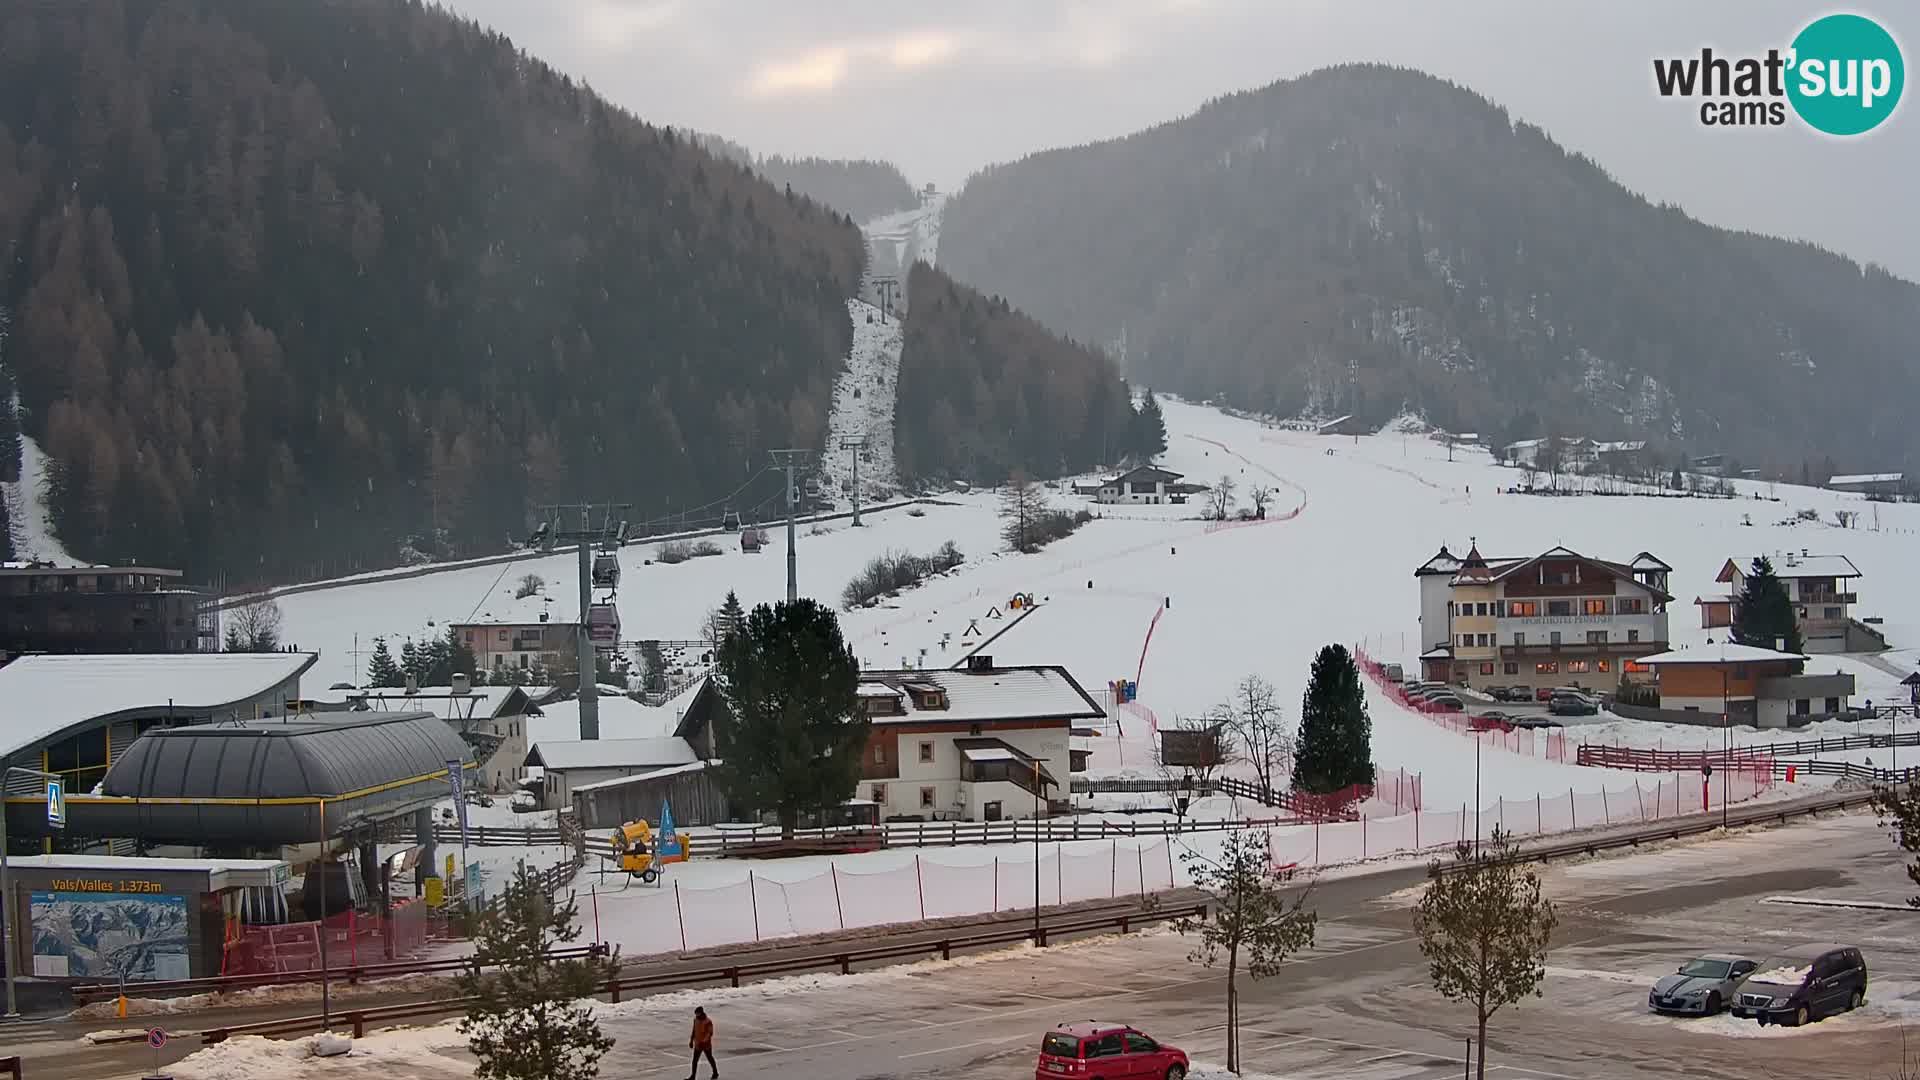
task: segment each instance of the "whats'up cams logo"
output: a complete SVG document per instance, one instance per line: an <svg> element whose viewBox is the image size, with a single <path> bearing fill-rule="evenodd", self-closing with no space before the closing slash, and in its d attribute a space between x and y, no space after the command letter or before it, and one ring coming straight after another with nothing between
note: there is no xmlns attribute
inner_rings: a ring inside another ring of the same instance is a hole
<svg viewBox="0 0 1920 1080"><path fill-rule="evenodd" d="M1653 64L1656 87L1662 97L1701 98L1698 114L1702 125L1720 127L1785 125L1789 107L1808 126L1827 135L1854 136L1873 130L1889 118L1899 103L1904 85L1904 65L1897 41L1875 21L1855 14L1831 14L1815 20L1800 30L1787 49L1769 49L1763 57L1724 57L1705 47L1698 57L1655 59Z"/></svg>

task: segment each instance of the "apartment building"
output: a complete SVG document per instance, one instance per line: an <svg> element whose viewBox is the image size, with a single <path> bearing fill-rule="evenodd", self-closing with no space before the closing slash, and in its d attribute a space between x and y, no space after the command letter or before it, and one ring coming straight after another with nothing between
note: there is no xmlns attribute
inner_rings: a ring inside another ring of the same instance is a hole
<svg viewBox="0 0 1920 1080"><path fill-rule="evenodd" d="M1643 681L1651 676L1639 660L1668 648L1667 583L1672 567L1645 551L1626 562L1601 561L1559 546L1531 558L1484 558L1475 543L1465 557L1453 556L1446 547L1415 571L1421 602L1421 665L1425 678L1480 688L1497 685L1610 687L1625 677Z"/></svg>
<svg viewBox="0 0 1920 1080"><path fill-rule="evenodd" d="M528 623L456 623L453 627L465 644L474 651L478 668L489 671L543 667L549 671L572 670L575 662L577 628L574 624L540 621Z"/></svg>

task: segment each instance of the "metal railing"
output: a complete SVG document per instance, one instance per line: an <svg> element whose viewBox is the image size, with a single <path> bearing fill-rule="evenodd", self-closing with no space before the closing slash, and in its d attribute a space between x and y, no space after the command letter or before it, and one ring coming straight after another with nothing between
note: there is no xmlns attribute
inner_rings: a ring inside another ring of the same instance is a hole
<svg viewBox="0 0 1920 1080"><path fill-rule="evenodd" d="M1052 937L1115 929L1127 934L1135 927L1184 918L1206 918L1207 909L1204 903L1159 909L1143 909L1091 918L1065 918L1051 924L1011 926L927 940L857 949L828 948L788 958L615 978L601 985L598 992L614 1003L631 992L722 983L737 987L746 979L808 971L833 970L849 974L855 964L936 956L948 960L955 950L1004 945L1031 939L1043 946ZM474 999L462 995L335 1014L333 1022L349 1028L357 1039L372 1027L462 1011ZM201 1030L202 1043L211 1045L242 1035L275 1036L322 1030L328 1019L318 1014Z"/></svg>

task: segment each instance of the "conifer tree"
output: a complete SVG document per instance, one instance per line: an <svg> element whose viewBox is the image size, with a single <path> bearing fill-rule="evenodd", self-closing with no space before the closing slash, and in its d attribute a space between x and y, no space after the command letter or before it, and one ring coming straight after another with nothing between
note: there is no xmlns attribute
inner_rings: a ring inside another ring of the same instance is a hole
<svg viewBox="0 0 1920 1080"><path fill-rule="evenodd" d="M617 965L602 955L553 960L546 954L577 939L583 930L576 923L577 906L571 894L561 903L543 893L538 876L521 863L497 904L481 912L474 921L472 964L455 979L459 993L473 999L458 1027L479 1062L474 1075L482 1080L591 1080L598 1075L598 1063L615 1042L601 1031L593 1013L592 993L617 974Z"/></svg>
<svg viewBox="0 0 1920 1080"><path fill-rule="evenodd" d="M1165 452L1167 445L1167 436L1163 413L1151 388L1145 392L1141 405L1134 415L1131 441L1133 454L1141 461L1148 461Z"/></svg>
<svg viewBox="0 0 1920 1080"><path fill-rule="evenodd" d="M732 805L750 812L776 812L784 836L791 836L801 813L839 805L855 793L870 723L857 707L858 666L833 610L805 597L790 603L757 606L720 647L715 681L728 715L715 729L716 752L722 763L712 770Z"/></svg>
<svg viewBox="0 0 1920 1080"><path fill-rule="evenodd" d="M1371 725L1357 667L1345 647L1337 643L1322 647L1312 664L1309 684L1304 695L1293 777L1295 789L1315 793L1330 793L1358 784L1373 784L1374 766L1371 756Z"/></svg>
<svg viewBox="0 0 1920 1080"><path fill-rule="evenodd" d="M428 685L425 677L429 661L422 648L418 648L410 637L402 646L399 665L403 676L412 676L417 685Z"/></svg>
<svg viewBox="0 0 1920 1080"><path fill-rule="evenodd" d="M384 637L375 638L375 645L366 675L366 686L378 688L390 688L404 685L403 673L395 661Z"/></svg>
<svg viewBox="0 0 1920 1080"><path fill-rule="evenodd" d="M1777 576L1769 559L1763 556L1756 558L1744 579L1741 595L1736 599L1731 635L1736 643L1767 649L1779 649L1783 640L1785 652L1802 653L1804 643L1798 626L1793 605L1782 582Z"/></svg>

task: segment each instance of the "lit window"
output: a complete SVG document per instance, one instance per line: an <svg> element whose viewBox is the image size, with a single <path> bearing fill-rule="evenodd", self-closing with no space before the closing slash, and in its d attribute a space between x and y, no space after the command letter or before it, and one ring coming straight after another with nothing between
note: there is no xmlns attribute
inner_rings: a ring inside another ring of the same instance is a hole
<svg viewBox="0 0 1920 1080"><path fill-rule="evenodd" d="M1604 599L1585 599L1584 604L1584 611L1587 616L1600 616L1608 614L1608 601Z"/></svg>
<svg viewBox="0 0 1920 1080"><path fill-rule="evenodd" d="M1586 673L1589 669L1589 662L1585 660L1570 660L1567 664L1567 671L1570 673Z"/></svg>
<svg viewBox="0 0 1920 1080"><path fill-rule="evenodd" d="M1556 674L1558 671L1558 661L1542 661L1536 663L1536 674Z"/></svg>
<svg viewBox="0 0 1920 1080"><path fill-rule="evenodd" d="M1539 613L1538 601L1509 601L1508 606L1509 614L1514 617L1536 617Z"/></svg>
<svg viewBox="0 0 1920 1080"><path fill-rule="evenodd" d="M1494 664L1490 662L1480 664L1480 674L1484 676L1489 676L1494 674Z"/></svg>
<svg viewBox="0 0 1920 1080"><path fill-rule="evenodd" d="M1595 662L1595 669L1597 672L1604 673L1610 672L1611 668L1611 661L1608 659L1600 659Z"/></svg>

